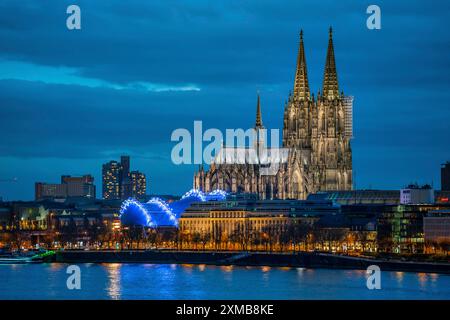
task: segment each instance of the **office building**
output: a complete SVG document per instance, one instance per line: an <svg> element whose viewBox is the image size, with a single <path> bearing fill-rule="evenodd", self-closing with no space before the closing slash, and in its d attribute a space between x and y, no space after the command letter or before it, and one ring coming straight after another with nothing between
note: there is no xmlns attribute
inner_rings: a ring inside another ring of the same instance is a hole
<svg viewBox="0 0 450 320"><path fill-rule="evenodd" d="M400 190L347 190L345 191L337 191L319 192L314 194L310 194L306 199L311 201L318 200L330 200L334 202L338 203L342 205L357 205L380 204L400 204Z"/></svg>
<svg viewBox="0 0 450 320"><path fill-rule="evenodd" d="M74 177L69 175L65 175L61 177L61 184L66 185L67 187L67 197L82 197L91 198L95 199L96 195L96 191L94 183L94 178L90 175L86 175L79 177Z"/></svg>
<svg viewBox="0 0 450 320"><path fill-rule="evenodd" d="M116 161L111 161L103 165L102 170L102 187L103 199L113 200L114 199L120 199L120 193L121 171L121 164Z"/></svg>
<svg viewBox="0 0 450 320"><path fill-rule="evenodd" d="M130 157L128 156L121 156L121 178L120 183L120 197L121 199L125 199L129 198L133 196L132 191L133 187L131 182L130 171Z"/></svg>
<svg viewBox="0 0 450 320"><path fill-rule="evenodd" d="M400 189L400 204L431 204L435 202L435 197L434 190L429 185L425 185L420 187L416 184L410 185L404 189Z"/></svg>
<svg viewBox="0 0 450 320"><path fill-rule="evenodd" d="M102 188L103 192L103 198L109 200L120 199L124 200L130 198L142 199L146 193L146 175L138 171L130 171L130 156L121 156L120 162L114 161L110 161L102 166L102 176L103 184Z"/></svg>
<svg viewBox="0 0 450 320"><path fill-rule="evenodd" d="M73 197L79 197L84 198L95 199L96 195L96 189L94 184L94 180L93 176L89 175L84 175L79 177L75 177L68 175L62 175L61 178L61 183L57 184L53 183L45 183L39 182L35 183L35 200L52 199L65 199Z"/></svg>
<svg viewBox="0 0 450 320"><path fill-rule="evenodd" d="M441 245L445 244L450 247L450 210L442 209L440 210L436 210L430 211L423 217L424 239L426 244Z"/></svg>
<svg viewBox="0 0 450 320"><path fill-rule="evenodd" d="M287 236L297 234L306 237L308 230L320 219L326 216L339 216L340 208L329 201L283 200L246 200L240 201L229 200L221 201L194 202L179 218L179 228L184 242L195 241L196 237L205 237L208 246L218 249L236 249L236 245L247 246L252 244L259 248L264 242L268 245L280 247Z"/></svg>
<svg viewBox="0 0 450 320"><path fill-rule="evenodd" d="M138 199L142 199L146 194L146 175L138 171L131 171L130 173L131 189L131 196L134 198Z"/></svg>

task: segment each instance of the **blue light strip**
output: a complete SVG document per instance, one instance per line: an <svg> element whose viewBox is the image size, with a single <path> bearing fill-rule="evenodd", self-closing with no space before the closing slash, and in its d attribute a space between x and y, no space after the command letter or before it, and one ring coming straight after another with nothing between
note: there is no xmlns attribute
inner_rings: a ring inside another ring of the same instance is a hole
<svg viewBox="0 0 450 320"><path fill-rule="evenodd" d="M146 226L151 227L156 227L157 223L152 218L151 213L140 202L133 198L129 198L122 203L120 211L120 219L126 213L129 207L133 205L137 207L144 216L146 221ZM209 193L204 193L198 189L191 189L183 195L179 201L185 199L190 198L198 199L203 202L208 201L208 197L214 197L218 198L222 200L226 199L227 192L219 189L214 190ZM177 216L174 212L171 207L167 202L162 199L156 197L151 199L145 204L153 204L157 206L163 213L167 215L169 219L174 225L174 226L178 226L178 220ZM178 201L177 201L172 204L176 204ZM198 201L197 199L192 201Z"/></svg>
<svg viewBox="0 0 450 320"><path fill-rule="evenodd" d="M146 203L151 204L156 204L164 213L168 215L169 219L177 226L178 225L178 221L175 214L174 214L172 210L167 203L163 200L159 198L152 198Z"/></svg>
<svg viewBox="0 0 450 320"><path fill-rule="evenodd" d="M145 217L146 221L146 225L150 227L155 227L156 225L152 220L151 216L148 212L142 205L140 202L132 198L129 198L122 203L120 211L120 218L122 218L122 216L127 210L129 206L134 205L136 206Z"/></svg>
<svg viewBox="0 0 450 320"><path fill-rule="evenodd" d="M186 197L191 197L191 196L200 198L200 200L204 202L205 200L205 195L201 190L197 189L191 189L183 195L181 199L188 198Z"/></svg>

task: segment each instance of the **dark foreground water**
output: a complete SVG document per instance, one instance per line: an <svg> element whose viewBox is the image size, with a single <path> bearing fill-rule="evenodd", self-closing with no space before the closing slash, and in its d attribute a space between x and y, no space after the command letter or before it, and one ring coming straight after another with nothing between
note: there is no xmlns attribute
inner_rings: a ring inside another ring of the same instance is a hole
<svg viewBox="0 0 450 320"><path fill-rule="evenodd" d="M81 274L81 290L68 290L66 283L68 276L65 264L32 264L30 265L0 265L0 299L450 299L450 275L400 272L381 272L381 290L368 290L366 286L366 272L361 270L341 270L289 268L247 267L228 267L197 265L115 264L80 264Z"/></svg>

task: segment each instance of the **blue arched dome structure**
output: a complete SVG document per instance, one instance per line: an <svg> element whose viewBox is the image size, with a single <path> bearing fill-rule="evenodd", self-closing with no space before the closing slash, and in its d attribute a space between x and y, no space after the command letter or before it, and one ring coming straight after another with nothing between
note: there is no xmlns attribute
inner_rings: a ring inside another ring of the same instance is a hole
<svg viewBox="0 0 450 320"><path fill-rule="evenodd" d="M122 225L131 226L158 227L159 226L178 227L178 220L183 212L194 202L215 201L222 201L226 199L227 193L221 190L215 190L209 193L203 193L201 190L193 189L183 195L180 200L175 201L169 204L161 198L151 198L147 203L142 203L132 198L125 200L122 204L120 211L120 217Z"/></svg>
<svg viewBox="0 0 450 320"><path fill-rule="evenodd" d="M122 204L120 211L120 217L122 225L129 225L150 226L154 226L155 224L146 208L139 202L134 199L129 199L125 200Z"/></svg>
<svg viewBox="0 0 450 320"><path fill-rule="evenodd" d="M199 190L193 189L183 195L180 200L172 202L170 205L173 210L178 216L178 217L194 202L201 202L206 201L206 199L204 193Z"/></svg>

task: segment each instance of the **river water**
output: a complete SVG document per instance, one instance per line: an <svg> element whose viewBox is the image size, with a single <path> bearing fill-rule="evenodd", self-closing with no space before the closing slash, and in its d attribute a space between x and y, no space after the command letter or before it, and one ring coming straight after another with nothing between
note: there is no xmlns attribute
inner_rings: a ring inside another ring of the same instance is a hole
<svg viewBox="0 0 450 320"><path fill-rule="evenodd" d="M79 264L81 290L68 290L66 281L70 275L66 273L68 264L44 264L0 265L0 299L446 299L450 299L450 275L422 273L396 272L381 272L381 290L369 290L366 285L366 272L362 270L345 270L290 268L246 267L163 264Z"/></svg>

